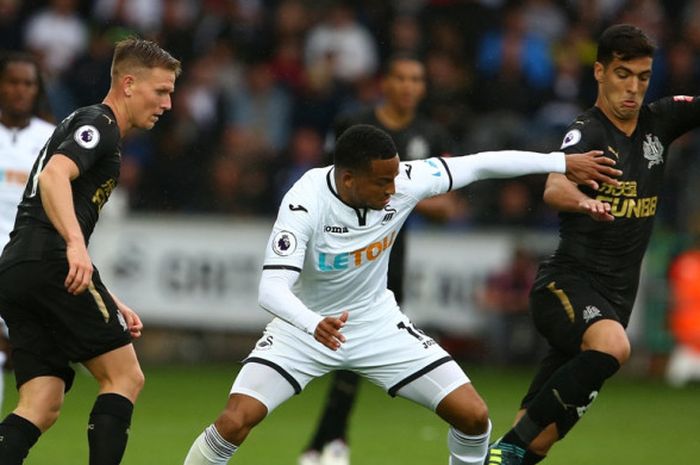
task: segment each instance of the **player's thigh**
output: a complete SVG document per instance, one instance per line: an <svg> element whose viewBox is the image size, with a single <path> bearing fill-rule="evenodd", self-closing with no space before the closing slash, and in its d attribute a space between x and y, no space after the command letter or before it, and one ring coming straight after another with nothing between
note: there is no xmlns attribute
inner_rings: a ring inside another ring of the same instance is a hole
<svg viewBox="0 0 700 465"><path fill-rule="evenodd" d="M395 396L405 387L438 368L453 361L450 355L432 338L411 323L407 317L398 311L372 326L374 331L363 334L348 334L347 346L349 358L349 368L386 390L391 396ZM438 402L454 388L469 381L463 371L455 364L457 370L448 369L449 377L441 380L440 385L430 384L425 386L425 393L421 395L420 403L434 410Z"/></svg>
<svg viewBox="0 0 700 465"><path fill-rule="evenodd" d="M245 364L235 379L230 391L231 397L228 404L227 410L235 410L246 407L246 403L234 397L241 395L253 398L264 406L267 414L297 393L297 391L289 379L273 367L255 360ZM252 412L258 409L250 408ZM261 417L255 423L263 418Z"/></svg>
<svg viewBox="0 0 700 465"><path fill-rule="evenodd" d="M312 336L276 318L266 328L263 334L244 361L244 366L233 385L231 392L249 395L263 402L270 411L280 404L276 399L286 400L285 395L289 387L293 395L300 393L311 380L341 367L343 357L337 352L329 349L318 342ZM279 385L271 387L270 380Z"/></svg>
<svg viewBox="0 0 700 465"><path fill-rule="evenodd" d="M24 262L0 272L0 311L8 328L17 389L32 379L45 376L61 378L65 386L65 391L70 390L74 377L74 372L70 366L69 356L65 353L56 338L57 330L46 323L45 315L35 297L43 291L42 278L38 273L37 262Z"/></svg>
<svg viewBox="0 0 700 465"><path fill-rule="evenodd" d="M440 365L416 378L398 390L397 395L413 401L433 411L440 410L446 412L462 410L471 411L476 411L484 404L466 375L456 362L450 361Z"/></svg>
<svg viewBox="0 0 700 465"><path fill-rule="evenodd" d="M572 275L563 275L558 279L545 282L534 287L530 295L530 308L536 328L547 340L552 347L565 354L574 355L580 351L584 334L590 326L601 320L620 321L611 303L589 284L584 280Z"/></svg>

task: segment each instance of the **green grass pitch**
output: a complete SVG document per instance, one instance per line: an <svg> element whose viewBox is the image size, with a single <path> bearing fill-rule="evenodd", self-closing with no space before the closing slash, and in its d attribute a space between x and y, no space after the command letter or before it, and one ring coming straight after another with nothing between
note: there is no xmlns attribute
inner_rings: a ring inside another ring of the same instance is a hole
<svg viewBox="0 0 700 465"><path fill-rule="evenodd" d="M696 463L700 449L700 385L679 389L669 388L662 383L620 375L609 382L584 418L563 442L557 445L544 463L551 465L631 465ZM129 444L123 461L124 465L162 465L181 464L191 442L215 417L224 404L237 367L233 364L229 366L213 365L191 366L145 366L147 383L136 408ZM371 384L364 383L352 418L350 432L353 465L443 465L447 463L446 426L431 412L402 399L392 399ZM323 378L312 383L303 393L284 404L254 430L231 463L241 465L296 465L297 455L308 440L318 416L327 386L327 379ZM26 465L73 465L87 463L86 420L96 392L96 384L87 374L79 373L74 387L67 397L61 416L56 425L43 436L25 461ZM509 424L520 397L528 385L530 369L493 369L465 366L466 370L489 405L494 426L494 438L502 434ZM15 405L16 396L11 375L6 377L5 412Z"/></svg>

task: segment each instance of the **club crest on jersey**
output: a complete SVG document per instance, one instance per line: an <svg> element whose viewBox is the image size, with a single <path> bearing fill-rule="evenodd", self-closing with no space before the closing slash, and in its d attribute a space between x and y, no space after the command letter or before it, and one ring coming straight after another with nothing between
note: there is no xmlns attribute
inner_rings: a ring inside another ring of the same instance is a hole
<svg viewBox="0 0 700 465"><path fill-rule="evenodd" d="M383 218L381 222L382 226L386 224L392 220L397 211L396 209L388 205L384 207L384 209L386 213Z"/></svg>
<svg viewBox="0 0 700 465"><path fill-rule="evenodd" d="M263 336L256 344L256 349L259 350L268 350L272 347L273 343L273 336L271 335L263 335Z"/></svg>
<svg viewBox="0 0 700 465"><path fill-rule="evenodd" d="M580 141L582 136L581 133L578 129L571 129L565 136L561 145L560 150L565 148L576 144Z"/></svg>
<svg viewBox="0 0 700 465"><path fill-rule="evenodd" d="M100 138L100 134L98 130L93 126L89 125L83 125L76 130L74 134L74 140L82 147L86 149L91 149L97 146L99 142Z"/></svg>
<svg viewBox="0 0 700 465"><path fill-rule="evenodd" d="M643 156L649 161L648 168L651 169L655 165L663 163L663 154L664 148L663 146L657 137L651 134L647 134L643 143Z"/></svg>
<svg viewBox="0 0 700 465"><path fill-rule="evenodd" d="M277 255L282 256L287 256L292 254L296 250L297 242L296 238L292 232L286 231L281 231L274 236L271 246L273 250Z"/></svg>

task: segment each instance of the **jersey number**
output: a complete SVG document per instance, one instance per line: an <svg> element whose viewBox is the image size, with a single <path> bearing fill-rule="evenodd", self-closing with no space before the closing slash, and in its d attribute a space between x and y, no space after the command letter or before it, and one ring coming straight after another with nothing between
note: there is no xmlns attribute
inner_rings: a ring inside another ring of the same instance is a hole
<svg viewBox="0 0 700 465"><path fill-rule="evenodd" d="M406 330L410 335L416 338L420 341L424 340L423 339L423 335L421 333L421 331L414 327L412 323L410 323L407 326L404 322L400 322L397 324L397 328L400 329Z"/></svg>
<svg viewBox="0 0 700 465"><path fill-rule="evenodd" d="M48 145L48 141L42 151L37 165L35 174L32 178L32 188L29 197L35 197L37 192L38 186L39 176L43 168L43 165L45 161Z"/></svg>

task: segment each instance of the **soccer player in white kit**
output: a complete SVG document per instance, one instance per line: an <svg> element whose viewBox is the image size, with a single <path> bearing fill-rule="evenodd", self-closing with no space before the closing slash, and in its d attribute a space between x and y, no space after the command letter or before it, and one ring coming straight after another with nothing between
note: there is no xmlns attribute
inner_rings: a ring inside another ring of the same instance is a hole
<svg viewBox="0 0 700 465"><path fill-rule="evenodd" d="M248 357L233 385L226 409L194 442L185 460L185 465L225 464L250 432L268 413L307 385L310 380L337 369L353 370L394 395L405 397L433 410L450 425L448 440L450 465L481 465L486 455L491 426L487 408L461 368L437 342L413 326L397 305L392 292L387 289L387 272L390 248L400 227L419 200L460 188L480 179L550 172L564 173L576 183L616 182L608 176L617 174L612 160L599 156L601 152L571 155L508 151L485 153L468 156L400 162L392 139L383 131L371 125L354 125L344 132L337 142L333 166L309 170L284 196L268 243L259 290L259 304L275 316Z"/></svg>
<svg viewBox="0 0 700 465"><path fill-rule="evenodd" d="M22 197L26 182L36 157L44 143L50 136L54 129L54 125L36 116L37 105L42 96L39 67L35 60L29 55L17 52L9 52L0 57L0 252L9 239L9 234L13 227L18 204ZM3 381L2 370L6 361L6 353L0 350L0 410L3 402ZM4 322L0 318L0 349L4 349L8 341Z"/></svg>

